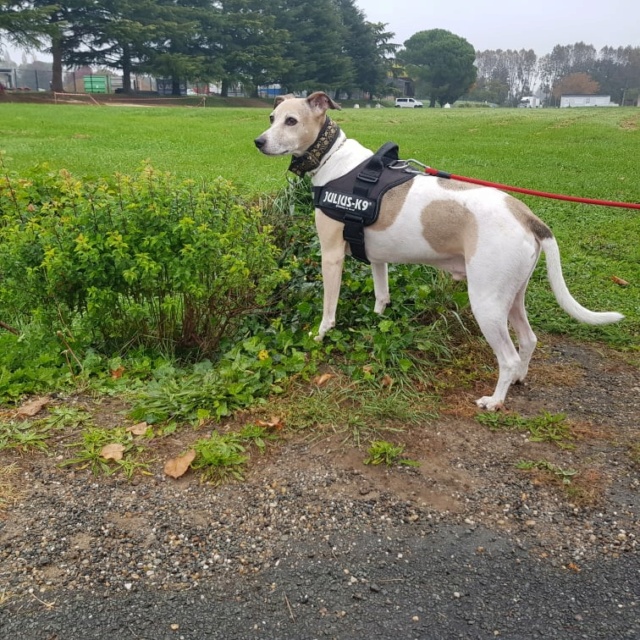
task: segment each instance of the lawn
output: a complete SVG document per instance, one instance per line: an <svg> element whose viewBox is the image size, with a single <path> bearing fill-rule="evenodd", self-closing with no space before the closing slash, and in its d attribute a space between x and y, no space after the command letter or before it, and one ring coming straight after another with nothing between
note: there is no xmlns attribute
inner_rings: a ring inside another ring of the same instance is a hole
<svg viewBox="0 0 640 640"><path fill-rule="evenodd" d="M640 109L507 110L497 109L406 110L364 109L336 111L331 114L348 133L373 149L392 139L400 144L402 157L412 157L444 171L536 189L602 199L640 202L640 183L637 178L640 153ZM21 173L42 162L54 170L65 168L78 176L87 177L136 172L146 160L157 169L204 181L220 175L233 181L240 191L252 197L273 193L286 182L288 159L261 157L252 142L268 125L268 108L147 108L17 104L0 104L0 150L4 151L5 169ZM572 292L585 305L598 310L619 310L628 317L622 325L595 330L569 321L558 310L540 269L535 273L529 299L532 321L536 329L568 331L579 337L604 338L617 346L639 347L640 330L640 213L636 210L605 208L526 197L522 198L552 227L560 242L567 281ZM628 282L628 287L613 282L612 277Z"/></svg>

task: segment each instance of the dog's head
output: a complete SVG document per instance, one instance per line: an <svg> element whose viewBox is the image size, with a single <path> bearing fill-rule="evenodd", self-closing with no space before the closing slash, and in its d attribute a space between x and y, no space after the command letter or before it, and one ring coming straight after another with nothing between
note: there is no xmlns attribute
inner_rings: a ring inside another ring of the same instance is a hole
<svg viewBox="0 0 640 640"><path fill-rule="evenodd" d="M254 140L256 147L263 153L267 155L287 155L300 156L313 145L325 122L327 109L340 109L340 106L336 103L324 92L314 92L306 98L296 98L291 95L277 97L274 104L274 109L270 115L271 124L268 130Z"/></svg>

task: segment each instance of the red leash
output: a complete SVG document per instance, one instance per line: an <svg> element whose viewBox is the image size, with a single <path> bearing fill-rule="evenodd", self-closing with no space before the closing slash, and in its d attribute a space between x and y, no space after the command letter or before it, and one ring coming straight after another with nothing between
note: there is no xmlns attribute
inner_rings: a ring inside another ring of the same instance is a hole
<svg viewBox="0 0 640 640"><path fill-rule="evenodd" d="M527 189L461 176L441 171L422 165L425 172L433 176L497 188L503 190L516 192L536 196L560 200L587 204L640 210L640 203L627 203L569 196Z"/></svg>

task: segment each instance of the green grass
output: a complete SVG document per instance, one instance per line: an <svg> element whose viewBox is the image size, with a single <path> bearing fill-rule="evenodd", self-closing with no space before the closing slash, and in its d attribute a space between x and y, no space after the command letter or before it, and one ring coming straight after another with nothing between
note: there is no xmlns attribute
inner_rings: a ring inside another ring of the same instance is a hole
<svg viewBox="0 0 640 640"><path fill-rule="evenodd" d="M331 114L350 136L375 149L388 140L399 142L403 158L414 157L434 167L454 173L542 190L605 199L640 202L640 182L636 176L640 147L640 109L538 110L464 109L439 110L347 109ZM285 183L288 158L266 158L255 150L252 140L267 127L268 108L190 109L14 104L0 104L0 150L6 151L5 162L8 168L22 173L38 163L46 163L53 169L65 168L79 176L104 176L115 172L134 173L146 159L156 168L205 181L220 175L233 181L240 191L254 196L271 194ZM545 270L539 268L534 275L527 303L535 330L565 332L582 339L604 340L619 348L640 348L640 211L564 203L530 197L522 198L551 226L560 241L566 278L571 291L583 305L598 310L618 310L628 318L618 325L598 329L578 324L560 312L547 286ZM624 288L611 280L614 275L630 283Z"/></svg>

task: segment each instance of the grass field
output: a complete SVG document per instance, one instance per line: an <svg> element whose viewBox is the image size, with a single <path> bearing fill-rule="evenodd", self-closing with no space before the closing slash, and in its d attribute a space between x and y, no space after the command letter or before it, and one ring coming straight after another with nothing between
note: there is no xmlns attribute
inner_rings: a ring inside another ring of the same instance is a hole
<svg viewBox="0 0 640 640"><path fill-rule="evenodd" d="M469 109L434 110L348 109L331 114L348 134L374 149L390 139L400 144L401 154L449 172L536 189L602 199L640 202L638 163L640 156L640 109L613 109L535 110ZM4 151L5 169L22 173L40 163L84 177L137 172L143 162L150 161L154 168L205 181L219 174L233 181L240 191L253 197L278 190L285 182L288 159L263 158L255 149L252 140L268 126L268 109L141 108L18 104L0 104L0 150ZM595 330L570 323L560 313L549 292L542 269L535 273L528 304L536 329L570 331L577 337L605 338L617 346L637 348L640 343L640 211L571 204L523 196L532 209L552 227L560 242L569 288L582 303L594 309L618 310L628 317L620 326ZM612 276L630 283L626 287L612 282Z"/></svg>

